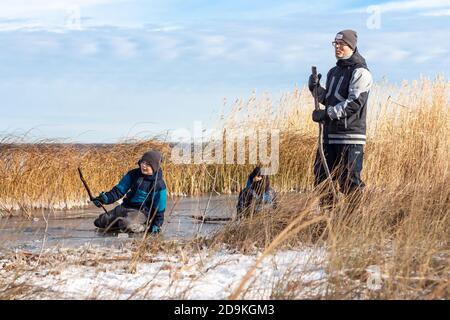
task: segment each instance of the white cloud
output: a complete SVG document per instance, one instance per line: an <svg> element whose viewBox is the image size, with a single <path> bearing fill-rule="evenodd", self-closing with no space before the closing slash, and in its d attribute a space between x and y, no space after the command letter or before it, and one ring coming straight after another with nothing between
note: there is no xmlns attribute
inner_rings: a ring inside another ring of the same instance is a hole
<svg viewBox="0 0 450 320"><path fill-rule="evenodd" d="M83 55L92 55L96 54L99 50L97 43L91 42L87 42L80 44L78 47L78 52Z"/></svg>
<svg viewBox="0 0 450 320"><path fill-rule="evenodd" d="M199 50L200 57L203 59L213 59L217 57L223 56L230 50L229 46L232 42L227 42L227 38L221 35L200 35L196 37L197 48L201 50Z"/></svg>
<svg viewBox="0 0 450 320"><path fill-rule="evenodd" d="M43 24L35 21L29 21L31 20L25 21L19 21L10 20L6 21L0 22L0 31L12 31L21 29L32 30L41 29L45 26Z"/></svg>
<svg viewBox="0 0 450 320"><path fill-rule="evenodd" d="M209 45L215 46L216 45L222 45L224 44L226 39L224 36L218 35L208 35L204 36L200 36L199 39L206 44Z"/></svg>
<svg viewBox="0 0 450 320"><path fill-rule="evenodd" d="M168 33L163 33L159 34L159 31L156 35L153 34L145 38L144 45L149 48L154 50L161 60L166 61L171 61L179 57L181 49L180 41L175 35ZM156 32L158 28L156 28L151 30Z"/></svg>
<svg viewBox="0 0 450 320"><path fill-rule="evenodd" d="M430 48L425 52L418 55L414 58L414 61L418 63L423 63L437 58L440 56L444 57L448 56L448 50L444 48L436 47L434 48Z"/></svg>
<svg viewBox="0 0 450 320"><path fill-rule="evenodd" d="M2 0L0 3L0 18L13 19L21 18L19 19L36 18L43 14L50 13L57 11L64 11L74 7L89 7L109 3L118 2L118 0L43 0Z"/></svg>
<svg viewBox="0 0 450 320"><path fill-rule="evenodd" d="M450 16L450 9L446 9L448 10L438 10L426 12L422 13L423 16L436 16L434 17L441 16Z"/></svg>
<svg viewBox="0 0 450 320"><path fill-rule="evenodd" d="M138 52L136 43L126 38L120 37L113 37L110 39L110 43L113 48L115 52L119 57L126 58L133 58L137 56Z"/></svg>
<svg viewBox="0 0 450 320"><path fill-rule="evenodd" d="M82 9L101 5L112 4L131 0L2 0L0 3L0 31L8 31L24 29L29 30L44 30L61 32L65 29L82 29L69 21L74 18L73 13L82 14Z"/></svg>
<svg viewBox="0 0 450 320"><path fill-rule="evenodd" d="M393 61L401 61L411 55L411 52L406 50L400 49L394 49L389 52L389 59Z"/></svg>
<svg viewBox="0 0 450 320"><path fill-rule="evenodd" d="M163 32L169 32L178 31L183 29L183 27L178 25L162 25L160 26L148 29L148 31Z"/></svg>
<svg viewBox="0 0 450 320"><path fill-rule="evenodd" d="M363 54L367 60L372 62L376 61L391 62L397 62L402 61L410 56L416 54L411 51L403 49L404 44L398 44L396 47L385 45L370 46ZM394 38L397 36L395 35L392 37Z"/></svg>
<svg viewBox="0 0 450 320"><path fill-rule="evenodd" d="M439 8L445 8L450 6L450 0L415 0L411 1L407 0L408 1L392 1L369 6L378 9L382 13L388 12L416 10L430 9ZM366 12L367 7L360 8L353 10L348 11L350 12Z"/></svg>
<svg viewBox="0 0 450 320"><path fill-rule="evenodd" d="M289 65L299 63L304 60L306 48L302 46L298 45L290 45L283 49L280 56L281 61Z"/></svg>

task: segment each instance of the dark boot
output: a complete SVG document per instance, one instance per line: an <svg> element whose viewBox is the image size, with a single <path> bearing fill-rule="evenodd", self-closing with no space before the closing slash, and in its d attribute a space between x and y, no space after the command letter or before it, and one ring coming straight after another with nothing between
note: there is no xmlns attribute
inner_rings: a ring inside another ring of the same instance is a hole
<svg viewBox="0 0 450 320"><path fill-rule="evenodd" d="M94 222L94 224L97 228L104 229L108 229L108 231L116 231L122 228L119 224L119 222L123 219L120 217L115 217L115 214L117 210L115 211L113 210L106 213L101 214Z"/></svg>
<svg viewBox="0 0 450 320"><path fill-rule="evenodd" d="M97 228L101 228L102 229L107 227L109 223L109 218L108 214L104 213L102 215L101 213L97 219L95 219L94 224Z"/></svg>
<svg viewBox="0 0 450 320"><path fill-rule="evenodd" d="M94 225L98 228L102 228L101 224L100 223L100 218L99 216L96 220L95 218Z"/></svg>

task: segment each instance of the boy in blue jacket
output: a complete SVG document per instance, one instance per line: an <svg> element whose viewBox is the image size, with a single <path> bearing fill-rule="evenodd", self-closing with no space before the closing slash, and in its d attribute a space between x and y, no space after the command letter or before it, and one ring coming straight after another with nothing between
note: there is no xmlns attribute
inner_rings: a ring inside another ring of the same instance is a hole
<svg viewBox="0 0 450 320"><path fill-rule="evenodd" d="M150 151L143 154L138 163L139 167L130 171L121 179L119 183L108 192L101 192L93 201L97 207L101 207L101 204L112 204L125 196L121 204L106 213L101 214L94 222L94 225L99 228L118 229L134 232L141 232L148 228L151 233L159 233L164 220L164 214L166 207L166 188L161 167L162 159L162 154L158 151ZM133 220L140 223L132 223Z"/></svg>
<svg viewBox="0 0 450 320"><path fill-rule="evenodd" d="M257 212L261 211L263 208L267 207L273 209L277 208L277 202L276 193L270 186L270 181L268 176L261 173L261 167L256 167L249 176L245 187L239 194L237 206L237 216L241 217L252 211Z"/></svg>

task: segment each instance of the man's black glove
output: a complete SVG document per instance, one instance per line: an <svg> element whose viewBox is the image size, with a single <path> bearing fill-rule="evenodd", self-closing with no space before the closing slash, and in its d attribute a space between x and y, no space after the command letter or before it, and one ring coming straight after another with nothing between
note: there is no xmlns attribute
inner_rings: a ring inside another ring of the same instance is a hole
<svg viewBox="0 0 450 320"><path fill-rule="evenodd" d="M100 207L98 208L102 207L102 204L107 204L108 202L108 198L104 192L101 192L96 198L92 199L93 202L95 206Z"/></svg>
<svg viewBox="0 0 450 320"><path fill-rule="evenodd" d="M329 119L329 117L326 110L322 110L321 109L317 110L314 110L312 114L312 120L315 122L324 122Z"/></svg>
<svg viewBox="0 0 450 320"><path fill-rule="evenodd" d="M310 91L314 91L313 90L316 86L320 86L320 80L322 76L320 73L316 75L312 74L311 74L309 78L308 85Z"/></svg>

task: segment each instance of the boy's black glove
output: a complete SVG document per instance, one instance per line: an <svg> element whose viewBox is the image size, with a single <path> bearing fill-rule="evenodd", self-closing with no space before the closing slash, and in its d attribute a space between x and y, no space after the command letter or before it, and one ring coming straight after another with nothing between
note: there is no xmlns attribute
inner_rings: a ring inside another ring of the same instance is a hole
<svg viewBox="0 0 450 320"><path fill-rule="evenodd" d="M309 78L308 85L310 91L313 91L314 87L319 86L320 86L320 80L322 76L320 73L319 74L315 76L316 75L311 74Z"/></svg>
<svg viewBox="0 0 450 320"><path fill-rule="evenodd" d="M322 110L320 109L318 110L314 110L312 114L312 120L315 122L325 122L329 117L326 110Z"/></svg>
<svg viewBox="0 0 450 320"><path fill-rule="evenodd" d="M102 207L102 204L107 204L108 202L108 198L104 192L101 192L97 197L92 200L95 206L100 207L98 208Z"/></svg>

